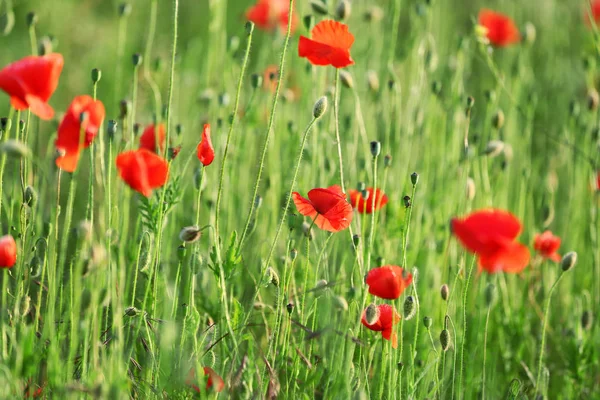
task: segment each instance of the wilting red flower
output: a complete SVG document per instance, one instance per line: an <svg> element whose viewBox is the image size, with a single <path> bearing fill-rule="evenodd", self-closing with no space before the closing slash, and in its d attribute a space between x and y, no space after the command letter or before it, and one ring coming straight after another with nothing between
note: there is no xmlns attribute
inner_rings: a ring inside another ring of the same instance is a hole
<svg viewBox="0 0 600 400"><path fill-rule="evenodd" d="M397 337L396 333L393 333L393 325L397 324L400 321L401 317L393 307L387 304L382 304L377 306L379 311L379 318L371 325L369 325L366 319L366 309L363 313L361 321L364 326L373 331L382 332L382 337L387 340L392 342L392 347L397 349Z"/></svg>
<svg viewBox="0 0 600 400"><path fill-rule="evenodd" d="M561 244L561 240L559 236L554 236L551 231L546 231L541 234L536 234L534 238L534 249L543 257L551 260L557 262L561 261L561 256L557 252Z"/></svg>
<svg viewBox="0 0 600 400"><path fill-rule="evenodd" d="M17 247L16 243L14 239L11 235L6 235L0 238L0 268L11 268L15 265L17 258Z"/></svg>
<svg viewBox="0 0 600 400"><path fill-rule="evenodd" d="M225 382L212 368L208 367L203 367L204 373L206 375L208 375L207 383L205 389L207 392L211 387L217 392L221 392L225 386ZM195 370L193 367L189 372L186 384L190 385L196 392L200 393L200 389L194 382L196 378Z"/></svg>
<svg viewBox="0 0 600 400"><path fill-rule="evenodd" d="M140 149L146 149L150 151L155 153L157 152L156 148L157 142L156 133L158 133L158 142L161 153L164 149L166 137L165 127L164 124L159 124L155 129L155 125L149 125L144 131L140 139Z"/></svg>
<svg viewBox="0 0 600 400"><path fill-rule="evenodd" d="M258 0L257 4L249 9L246 14L247 19L255 24L261 29L269 31L274 30L278 25L282 32L286 32L289 18L289 0ZM298 19L294 10L292 10L291 32L293 33L297 27Z"/></svg>
<svg viewBox="0 0 600 400"><path fill-rule="evenodd" d="M373 210L377 211L388 203L388 197L380 189L375 189L375 195L373 189L374 188L367 188L368 198L364 199L361 192L353 189L349 190L350 202L353 207L357 209L359 213L364 214L371 214ZM373 207L373 194L375 197L375 207Z"/></svg>
<svg viewBox="0 0 600 400"><path fill-rule="evenodd" d="M64 153L56 159L56 165L63 170L70 172L74 172L78 164L81 150L90 146L96 136L105 117L105 109L103 103L99 101L94 101L93 98L87 95L75 97L65 115L58 129L58 137L55 143L56 148Z"/></svg>
<svg viewBox="0 0 600 400"><path fill-rule="evenodd" d="M492 45L499 47L503 47L520 42L520 34L518 29L512 20L508 16L488 9L482 9L479 14L479 24L488 30L486 35Z"/></svg>
<svg viewBox="0 0 600 400"><path fill-rule="evenodd" d="M311 64L320 66L331 65L336 68L342 68L355 64L350 55L350 49L354 41L354 36L350 33L347 25L333 20L324 20L315 25L311 32L311 39L301 36L299 42L299 56L308 59Z"/></svg>
<svg viewBox="0 0 600 400"><path fill-rule="evenodd" d="M321 229L331 232L337 232L348 228L352 220L352 206L347 202L344 194L339 186L335 185L328 188L319 188L313 189L308 192L308 200L302 197L298 192L294 192L292 196L299 213L314 220L315 225Z"/></svg>
<svg viewBox="0 0 600 400"><path fill-rule="evenodd" d="M412 275L398 266L387 265L372 269L367 274L365 280L366 283L369 287L369 293L378 297L391 300L399 298L403 292L412 282Z"/></svg>
<svg viewBox="0 0 600 400"><path fill-rule="evenodd" d="M145 196L148 197L152 194L152 190L161 187L166 183L168 176L168 162L156 154L146 149L140 149L122 153L117 156L116 163L121 178L133 189Z"/></svg>
<svg viewBox="0 0 600 400"><path fill-rule="evenodd" d="M197 155L199 160L204 166L208 166L212 163L215 157L215 153L212 144L210 136L210 132L211 132L209 124L205 124L203 128L202 137L200 142L197 148Z"/></svg>
<svg viewBox="0 0 600 400"><path fill-rule="evenodd" d="M10 96L11 105L17 110L21 110L30 109L33 114L45 120L51 119L54 115L54 109L47 103L57 87L59 78L63 67L64 61L62 55L54 53L43 56L28 56L7 66L0 71L0 88Z"/></svg>
<svg viewBox="0 0 600 400"><path fill-rule="evenodd" d="M488 209L475 212L464 218L455 218L451 220L452 231L467 250L477 255L480 269L484 269L489 273L505 272L512 273L519 273L529 264L530 254L528 248L515 240L522 230L521 224L515 216L506 211L494 209Z"/></svg>

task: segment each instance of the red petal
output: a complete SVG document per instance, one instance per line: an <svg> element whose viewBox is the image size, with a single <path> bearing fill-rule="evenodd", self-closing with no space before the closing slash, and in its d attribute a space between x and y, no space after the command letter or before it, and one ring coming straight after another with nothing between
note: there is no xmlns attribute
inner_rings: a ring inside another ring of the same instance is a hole
<svg viewBox="0 0 600 400"><path fill-rule="evenodd" d="M479 24L488 29L487 37L494 46L503 47L520 41L520 34L518 29L514 23L509 17L491 10L486 9L482 9L479 14Z"/></svg>
<svg viewBox="0 0 600 400"><path fill-rule="evenodd" d="M511 273L519 273L529 264L530 256L528 248L520 243L505 240L502 242L498 243L498 250L492 253L486 254L480 254L479 259L479 267L490 273L504 272Z"/></svg>
<svg viewBox="0 0 600 400"><path fill-rule="evenodd" d="M292 197L295 205L299 213L312 219L316 218L317 212L314 207L310 201L303 197L297 192L293 192Z"/></svg>
<svg viewBox="0 0 600 400"><path fill-rule="evenodd" d="M346 50L350 49L354 41L354 36L350 33L347 25L333 20L324 20L315 25L311 32L311 37L313 41L330 46L331 47Z"/></svg>
<svg viewBox="0 0 600 400"><path fill-rule="evenodd" d="M135 150L122 153L117 156L116 162L121 178L132 188L148 198L152 194L152 190L161 187L166 183L168 176L168 163L162 158L146 149Z"/></svg>
<svg viewBox="0 0 600 400"><path fill-rule="evenodd" d="M16 243L14 239L11 235L6 235L0 238L0 268L12 268L16 264L17 258L17 248Z"/></svg>
<svg viewBox="0 0 600 400"><path fill-rule="evenodd" d="M206 388L207 392L212 386L216 392L220 392L224 389L225 385L225 383L223 380L212 368L208 367L203 367L205 375L208 375L208 378Z"/></svg>
<svg viewBox="0 0 600 400"><path fill-rule="evenodd" d="M200 162L205 166L210 165L213 161L215 157L215 153L212 144L210 136L210 125L205 123L202 134L202 138L197 148L197 155Z"/></svg>
<svg viewBox="0 0 600 400"><path fill-rule="evenodd" d="M456 218L452 220L452 231L466 248L473 253L492 252L496 245L496 238L502 238L510 240L514 240L519 234L521 230L521 225L518 219L510 213L502 210L489 209L475 212L463 219Z"/></svg>
<svg viewBox="0 0 600 400"><path fill-rule="evenodd" d="M336 68L342 68L355 64L352 59L348 50L341 49L317 42L302 36L301 35L299 42L299 56L308 59L311 64L318 66L326 66L330 65Z"/></svg>
<svg viewBox="0 0 600 400"><path fill-rule="evenodd" d="M158 127L151 125L146 128L140 138L140 149L146 149L150 151L155 153L157 152L156 148L157 141L155 133L158 132L158 140L161 153L164 149L166 137L165 127L163 124L159 124Z"/></svg>
<svg viewBox="0 0 600 400"><path fill-rule="evenodd" d="M395 266L382 266L369 271L365 279L366 283L369 287L369 293L384 299L398 299L402 293L412 282L412 276L410 273L406 273L401 267Z"/></svg>

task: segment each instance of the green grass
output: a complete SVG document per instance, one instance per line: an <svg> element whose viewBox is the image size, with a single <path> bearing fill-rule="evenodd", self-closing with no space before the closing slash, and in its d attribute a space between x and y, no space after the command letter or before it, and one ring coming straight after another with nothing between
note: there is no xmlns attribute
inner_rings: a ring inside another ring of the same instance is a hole
<svg viewBox="0 0 600 400"><path fill-rule="evenodd" d="M76 174L60 173L54 166L54 142L58 123L11 111L7 96L0 93L0 116L13 117L12 130L1 139L16 138L18 118L29 122L20 137L34 154L23 162L3 157L0 234L18 237L19 259L15 268L0 271L0 398L20 398L28 381L32 388L42 385L45 398L192 398L197 395L186 382L191 368L212 367L227 383L223 393L205 392L201 397L240 398L413 398L470 399L527 398L595 398L600 396L599 310L600 302L600 197L593 184L599 165L599 110L588 106L587 91L597 86L600 36L583 22L584 1L478 1L354 0L347 23L357 39L351 51L356 64L348 69L355 88L339 87L339 109L334 112L336 75L334 68L312 67L297 55L298 34L309 34L303 26L292 36L284 59L285 34L253 30L250 49L244 14L251 1L132 0L129 17L118 17L118 0L0 1L0 15L13 3L15 28L0 39L1 66L32 53L31 42L52 34L55 50L65 56L65 68L51 104L60 115L75 95L92 94L91 69L103 70L96 94L108 109L103 132L83 156ZM449 219L488 206L512 211L525 225L519 240L531 247L534 235L548 228L563 239L560 253L578 252L577 266L563 275L558 264L537 259L520 275L478 273L473 259L450 234ZM340 184L353 189L361 182L384 189L391 201L375 216L355 214L351 232L361 236L356 247L348 230L332 234L313 228L307 236L293 204L285 211L289 189L305 194L312 188ZM146 200L126 186L116 175L114 160L133 133L132 121L146 126L156 119L168 122L171 142L183 148L171 165L169 184ZM367 269L386 263L418 272L413 285L393 304L401 313L406 295L415 297L417 315L396 325L399 349L359 324L362 309L371 302L384 302L369 295L362 278ZM490 52L475 39L474 22L482 6L506 12L522 27L529 21L537 28L537 40ZM196 149L205 121L211 124L216 161L202 171L202 192L198 194ZM251 85L251 75L283 63L280 96ZM198 242L183 246L178 237L181 228L210 225ZM490 140L501 140L513 149L494 158L483 155ZM328 112L313 124L313 104L328 95ZM382 20L365 20L364 13L376 4L384 10ZM23 185L36 189L37 202L23 205ZM133 110L124 121L120 116L120 99L133 101ZM174 3L179 3L176 51L173 60ZM30 31L25 22L28 11L36 11L40 22ZM444 328L452 337L448 351L442 351L439 337ZM336 114L338 118L344 182L340 182ZM109 119L119 122L114 141L105 134ZM297 1L299 17L312 13L308 1ZM382 154L373 159L369 142L381 141ZM497 302L486 302L486 286L496 287ZM296 166L305 130L309 131L296 177ZM474 180L475 198L466 198L467 179ZM544 314L548 317L543 354L540 358ZM143 54L143 64L134 70L131 55ZM369 87L367 73L378 76L379 88ZM448 302L439 296L442 283L450 287ZM506 118L502 127L493 127L500 109ZM587 327L580 322L585 311L595 317ZM200 372L195 383L204 389L206 379ZM424 316L433 319L430 329L423 325ZM416 171L420 180L413 186L410 175ZM467 97L476 99L467 111ZM338 3L328 0L332 12Z"/></svg>

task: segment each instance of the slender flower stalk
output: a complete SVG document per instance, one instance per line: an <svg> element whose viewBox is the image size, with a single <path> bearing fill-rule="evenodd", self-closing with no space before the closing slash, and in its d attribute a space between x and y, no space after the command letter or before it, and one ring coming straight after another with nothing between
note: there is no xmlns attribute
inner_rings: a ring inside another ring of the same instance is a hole
<svg viewBox="0 0 600 400"><path fill-rule="evenodd" d="M463 338L461 344L461 360L459 378L459 398L462 398L463 392L462 392L464 372L465 367L464 360L464 355L465 345L467 337L467 310L468 290L473 271L474 270L476 257L473 257L463 292L463 305L462 303L463 311Z"/></svg>

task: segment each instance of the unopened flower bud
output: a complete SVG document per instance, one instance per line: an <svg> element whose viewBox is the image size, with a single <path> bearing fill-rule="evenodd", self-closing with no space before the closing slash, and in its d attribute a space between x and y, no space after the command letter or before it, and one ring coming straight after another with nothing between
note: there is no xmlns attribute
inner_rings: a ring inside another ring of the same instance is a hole
<svg viewBox="0 0 600 400"><path fill-rule="evenodd" d="M561 266L562 270L566 272L574 267L577 261L577 253L573 251L571 251L564 255L561 261Z"/></svg>
<svg viewBox="0 0 600 400"><path fill-rule="evenodd" d="M358 234L354 234L352 239L353 241L354 246L357 247L359 245L360 241L360 236Z"/></svg>
<svg viewBox="0 0 600 400"><path fill-rule="evenodd" d="M181 264L185 260L187 249L184 244L177 247L177 254L178 260Z"/></svg>
<svg viewBox="0 0 600 400"><path fill-rule="evenodd" d="M492 124L495 129L501 129L504 125L505 121L505 117L503 112L502 110L498 110L494 115L492 118Z"/></svg>
<svg viewBox="0 0 600 400"><path fill-rule="evenodd" d="M29 12L26 17L27 26L30 27L36 26L39 20L39 19L36 13L34 12Z"/></svg>
<svg viewBox="0 0 600 400"><path fill-rule="evenodd" d="M370 192L365 189L361 191L361 196L363 201L367 201L368 200L370 196Z"/></svg>
<svg viewBox="0 0 600 400"><path fill-rule="evenodd" d="M134 123L133 126L132 132L135 137L139 136L139 135L142 130L142 125L139 123ZM156 125L156 122L155 123Z"/></svg>
<svg viewBox="0 0 600 400"><path fill-rule="evenodd" d="M91 241L93 237L93 228L92 223L88 220L84 220L80 221L76 229L77 235L79 239L83 242L91 242Z"/></svg>
<svg viewBox="0 0 600 400"><path fill-rule="evenodd" d="M187 243L192 243L198 240L201 236L201 230L196 226L187 226L189 227L185 227L180 231L179 235L179 239L184 242Z"/></svg>
<svg viewBox="0 0 600 400"><path fill-rule="evenodd" d="M432 318L427 316L423 318L423 323L426 329L429 330L432 325Z"/></svg>
<svg viewBox="0 0 600 400"><path fill-rule="evenodd" d="M534 43L536 39L537 34L536 32L536 28L534 24L530 22L526 22L523 28L522 37L523 35L523 41L530 45Z"/></svg>
<svg viewBox="0 0 600 400"><path fill-rule="evenodd" d="M279 283L280 283L279 277L275 270L271 267L268 267L266 273L267 278L269 282L273 284L275 287L279 287Z"/></svg>
<svg viewBox="0 0 600 400"><path fill-rule="evenodd" d="M403 197L404 204L405 208L407 208L411 207L411 197L407 195Z"/></svg>
<svg viewBox="0 0 600 400"><path fill-rule="evenodd" d="M419 177L419 174L415 172L414 171L411 175L411 181L413 186L417 185Z"/></svg>
<svg viewBox="0 0 600 400"><path fill-rule="evenodd" d="M449 331L445 329L441 331L440 336L440 340L441 346L443 351L447 351L449 349L451 342L451 337Z"/></svg>
<svg viewBox="0 0 600 400"><path fill-rule="evenodd" d="M378 76L375 70L369 70L367 73L367 81L369 90L375 93L379 91L380 87L379 77Z"/></svg>
<svg viewBox="0 0 600 400"><path fill-rule="evenodd" d="M101 80L102 74L101 70L97 68L93 68L91 72L92 82L95 84L99 82Z"/></svg>
<svg viewBox="0 0 600 400"><path fill-rule="evenodd" d="M135 53L132 57L133 66L135 67L139 67L142 64L143 60L143 56L139 53Z"/></svg>
<svg viewBox="0 0 600 400"><path fill-rule="evenodd" d="M293 262L297 257L298 255L298 251L295 249L291 249L290 252L290 258Z"/></svg>
<svg viewBox="0 0 600 400"><path fill-rule="evenodd" d="M316 290L321 290L327 288L328 284L327 280L322 279L318 281L317 281L314 288Z"/></svg>
<svg viewBox="0 0 600 400"><path fill-rule="evenodd" d="M580 112L580 108L579 104L576 100L572 100L569 104L569 110L571 117L575 118L579 116Z"/></svg>
<svg viewBox="0 0 600 400"><path fill-rule="evenodd" d="M372 325L376 323L379 320L380 316L380 311L378 307L374 304L372 303L366 308L365 313L365 319L368 325Z"/></svg>
<svg viewBox="0 0 600 400"><path fill-rule="evenodd" d="M487 145L485 150L485 154L492 158L497 156L500 155L503 151L505 146L504 142L503 142L499 140L491 140Z"/></svg>
<svg viewBox="0 0 600 400"><path fill-rule="evenodd" d="M263 77L259 74L255 73L251 75L251 85L253 89L257 89L263 86Z"/></svg>
<svg viewBox="0 0 600 400"><path fill-rule="evenodd" d="M474 105L475 103L475 100L473 96L469 96L467 97L466 106L469 111Z"/></svg>
<svg viewBox="0 0 600 400"><path fill-rule="evenodd" d="M314 234L311 228L311 225L306 222L303 222L301 227L303 234L311 240L313 239L314 235Z"/></svg>
<svg viewBox="0 0 600 400"><path fill-rule="evenodd" d="M383 9L377 6L371 6L364 14L364 19L369 22L378 22L382 20L384 16L384 12Z"/></svg>
<svg viewBox="0 0 600 400"><path fill-rule="evenodd" d="M440 293L442 300L447 301L449 297L449 288L447 284L443 284L440 289Z"/></svg>
<svg viewBox="0 0 600 400"><path fill-rule="evenodd" d="M175 127L175 131L177 136L181 136L184 130L184 126L180 123L178 123Z"/></svg>
<svg viewBox="0 0 600 400"><path fill-rule="evenodd" d="M326 4L321 0L311 0L310 3L312 9L315 14L323 15L327 15L328 13L328 9Z"/></svg>
<svg viewBox="0 0 600 400"><path fill-rule="evenodd" d="M0 131L1 131L5 132L10 130L12 125L12 120L6 117L2 117L1 119L0 117Z"/></svg>
<svg viewBox="0 0 600 400"><path fill-rule="evenodd" d="M36 190L31 186L27 186L24 192L24 202L27 206L32 207L36 205L38 195L37 194Z"/></svg>
<svg viewBox="0 0 600 400"><path fill-rule="evenodd" d="M288 314L291 314L293 312L294 306L293 301L292 303L291 301L287 303L286 307Z"/></svg>
<svg viewBox="0 0 600 400"><path fill-rule="evenodd" d="M597 109L600 101L600 96L598 92L595 88L590 88L587 95L587 100L588 110L593 111Z"/></svg>
<svg viewBox="0 0 600 400"><path fill-rule="evenodd" d="M415 316L416 312L416 307L415 300L413 296L407 296L404 302L403 308L404 318L405 320L409 320L413 318Z"/></svg>
<svg viewBox="0 0 600 400"><path fill-rule="evenodd" d="M114 138L117 132L118 123L114 120L109 120L107 127L107 135L109 140L112 141Z"/></svg>
<svg viewBox="0 0 600 400"><path fill-rule="evenodd" d="M4 154L9 157L20 158L28 158L31 152L28 146L22 142L12 139L10 139L0 144L0 153Z"/></svg>
<svg viewBox="0 0 600 400"><path fill-rule="evenodd" d="M230 97L228 93L226 92L222 92L218 97L219 106L226 107L230 104Z"/></svg>
<svg viewBox="0 0 600 400"><path fill-rule="evenodd" d="M349 71L344 70L340 70L339 73L340 80L343 86L351 90L354 86L354 82L352 76Z"/></svg>
<svg viewBox="0 0 600 400"><path fill-rule="evenodd" d="M384 167L387 168L391 167L392 161L392 156L388 154L384 156Z"/></svg>
<svg viewBox="0 0 600 400"><path fill-rule="evenodd" d="M587 310L586 310L582 313L581 320L581 325L584 330L588 330L591 328L592 324L592 320L593 320L591 311Z"/></svg>
<svg viewBox="0 0 600 400"><path fill-rule="evenodd" d="M349 1L350 0L340 0L336 9L336 17L339 21L343 21L347 19L350 15L351 11L351 5Z"/></svg>
<svg viewBox="0 0 600 400"><path fill-rule="evenodd" d="M319 98L315 104L314 103L313 112L313 116L315 119L319 119L323 116L327 109L328 103L327 96L322 96L324 97Z"/></svg>
<svg viewBox="0 0 600 400"><path fill-rule="evenodd" d="M315 21L315 17L311 14L310 14L303 16L303 24L306 30L310 31L314 25Z"/></svg>
<svg viewBox="0 0 600 400"><path fill-rule="evenodd" d="M132 108L132 105L130 101L126 100L121 100L119 105L120 109L120 117L121 119L125 119L130 113Z"/></svg>
<svg viewBox="0 0 600 400"><path fill-rule="evenodd" d="M119 5L119 9L118 9L120 18L121 17L126 17L130 15L132 9L131 4L124 2Z"/></svg>
<svg viewBox="0 0 600 400"><path fill-rule="evenodd" d="M340 296L334 296L333 299L333 304L336 309L343 311L347 311L348 309L348 303L346 299L344 297Z"/></svg>
<svg viewBox="0 0 600 400"><path fill-rule="evenodd" d="M125 315L131 317L135 316L140 314L141 311L136 308L132 306L133 307L127 307L125 310Z"/></svg>
<svg viewBox="0 0 600 400"><path fill-rule="evenodd" d="M380 154L381 150L381 143L378 141L373 141L370 143L370 147L371 153L373 156L373 157L377 157Z"/></svg>
<svg viewBox="0 0 600 400"><path fill-rule="evenodd" d="M436 96L440 94L442 90L442 83L439 81L434 81L431 86L432 92Z"/></svg>
<svg viewBox="0 0 600 400"><path fill-rule="evenodd" d="M249 21L247 21L245 25L245 29L246 33L248 36L252 35L252 34L254 30L255 25L253 22Z"/></svg>
<svg viewBox="0 0 600 400"><path fill-rule="evenodd" d="M476 194L476 188L474 180L470 177L468 177L466 181L465 190L465 194L468 201L472 201L474 198Z"/></svg>

